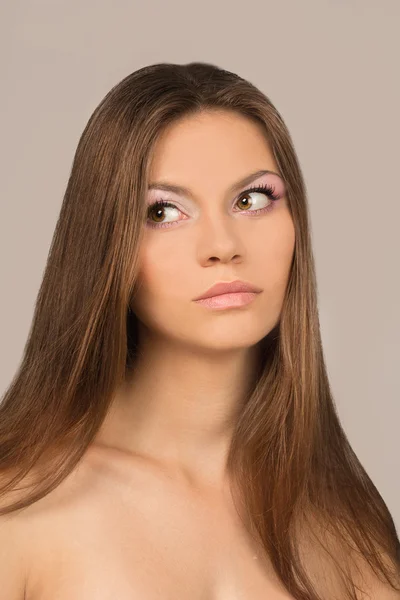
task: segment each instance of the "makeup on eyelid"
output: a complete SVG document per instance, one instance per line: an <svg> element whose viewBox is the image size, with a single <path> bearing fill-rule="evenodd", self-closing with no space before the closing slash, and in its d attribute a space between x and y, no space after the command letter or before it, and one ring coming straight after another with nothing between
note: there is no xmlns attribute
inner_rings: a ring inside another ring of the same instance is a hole
<svg viewBox="0 0 400 600"><path fill-rule="evenodd" d="M248 213L252 216L264 214L270 212L274 207L274 203L284 195L285 191L285 187L280 177L275 177L273 182L269 183L263 182L245 189L236 198L234 204L253 194L259 194L269 199L270 203L266 206L259 209L251 210L252 203L249 204L250 208L239 209L237 212ZM150 221L150 216L154 211L166 208L171 208L176 210L182 212L174 203L168 200L162 198L149 203L147 213L148 219L147 223L148 227L155 229L162 228L168 228L179 222L187 219L180 219L170 222L154 222Z"/></svg>

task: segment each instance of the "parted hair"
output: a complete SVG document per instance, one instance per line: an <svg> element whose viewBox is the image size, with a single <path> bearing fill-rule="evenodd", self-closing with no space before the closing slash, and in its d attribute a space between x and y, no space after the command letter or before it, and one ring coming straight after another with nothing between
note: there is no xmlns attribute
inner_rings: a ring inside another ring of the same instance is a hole
<svg viewBox="0 0 400 600"><path fill-rule="evenodd" d="M330 388L321 339L317 299L317 289L306 188L291 136L278 110L259 88L238 75L208 63L195 62L183 65L164 63L147 66L128 75L110 90L91 115L79 140L35 306L33 320L19 367L0 404L0 433L1 515L24 509L49 493L77 466L102 424L118 386L134 369L138 350L137 318L130 306L138 282L139 252L146 216L146 197L150 162L155 142L168 124L203 111L233 111L261 124L286 186L288 203L295 229L295 248L279 323L262 341L260 365L255 379L239 410L228 458L237 510L246 526L269 560L287 590L298 600L327 600L322 573L335 580L343 600L355 600L364 580L358 574L373 573L393 589L400 590L400 544L393 519L383 499L354 452L341 425ZM34 472L29 485L11 501L12 492Z"/></svg>

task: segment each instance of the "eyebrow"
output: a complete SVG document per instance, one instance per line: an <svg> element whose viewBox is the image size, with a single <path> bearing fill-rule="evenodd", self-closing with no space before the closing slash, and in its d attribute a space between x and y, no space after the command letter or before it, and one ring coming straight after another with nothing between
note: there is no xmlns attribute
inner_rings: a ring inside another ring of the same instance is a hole
<svg viewBox="0 0 400 600"><path fill-rule="evenodd" d="M174 193L179 194L183 194L190 197L193 197L193 194L190 189L185 187L171 184L163 181L150 183L147 190L157 189ZM250 183L255 179L263 175L268 174L272 174L281 177L280 174L273 171L263 169L265 170L259 170L255 172L250 174L233 184L228 190L229 193L234 193L240 190L244 186Z"/></svg>

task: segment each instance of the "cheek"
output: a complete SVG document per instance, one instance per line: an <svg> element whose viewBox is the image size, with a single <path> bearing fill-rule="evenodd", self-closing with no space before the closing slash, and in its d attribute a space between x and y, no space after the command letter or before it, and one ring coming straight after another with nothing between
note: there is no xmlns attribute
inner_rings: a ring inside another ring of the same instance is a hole
<svg viewBox="0 0 400 600"><path fill-rule="evenodd" d="M280 271L291 264L295 246L295 230L292 220L286 216L281 215L279 221L274 222L259 235L252 237L252 257L258 257L258 261L267 266L267 270L278 268Z"/></svg>
<svg viewBox="0 0 400 600"><path fill-rule="evenodd" d="M189 258L190 254L187 249L184 253L176 242L169 244L154 243L156 244L148 244L141 254L139 277L142 289L147 295L153 295L158 297L173 298L177 282L181 284L188 280L190 274L191 266Z"/></svg>
<svg viewBox="0 0 400 600"><path fill-rule="evenodd" d="M190 306L189 300L194 294L190 286L190 277L193 277L193 262L192 255L189 251L183 252L179 251L175 242L173 248L168 249L158 243L156 247L149 244L141 253L137 290L131 302L131 308L139 319L143 323L149 328L169 334L173 331L179 330L183 317L183 309Z"/></svg>

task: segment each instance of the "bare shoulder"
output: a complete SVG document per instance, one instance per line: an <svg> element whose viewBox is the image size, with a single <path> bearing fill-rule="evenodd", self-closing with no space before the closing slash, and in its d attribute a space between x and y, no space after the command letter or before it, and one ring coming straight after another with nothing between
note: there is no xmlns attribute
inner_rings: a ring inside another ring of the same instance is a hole
<svg viewBox="0 0 400 600"><path fill-rule="evenodd" d="M8 600L23 600L25 597L25 589L27 578L26 566L20 542L12 523L6 520L4 516L0 516L0 587L4 596Z"/></svg>
<svg viewBox="0 0 400 600"><path fill-rule="evenodd" d="M123 526L124 515L115 509L115 496L131 499L136 490L143 490L150 477L148 468L142 467L139 461L130 468L131 462L112 452L93 446L87 451L78 464L52 491L25 508L0 517L0 597L9 600L39 600L53 598L56 590L63 586L73 585L74 577L78 577L84 565L92 569L91 557L109 553L110 521ZM14 490L0 500L3 507L20 498ZM65 590L66 597L74 597L72 592ZM134 518L134 511L130 511L130 523ZM24 479L17 487L26 487ZM101 570L98 566L97 578L101 577ZM65 581L66 570L71 576ZM36 473L34 480L39 481Z"/></svg>
<svg viewBox="0 0 400 600"><path fill-rule="evenodd" d="M4 514L0 514L0 582L1 598L9 600L25 600L30 597L31 581L35 579L35 573L49 541L55 533L55 523L59 528L61 523L68 522L68 514L72 507L76 508L81 502L81 497L85 497L85 478L82 471L87 469L86 460L79 467L74 469L56 488L42 498L23 508ZM3 509L24 498L31 482L37 480L37 473L30 473L21 480L16 487L7 492L0 495L0 508ZM1 486L10 480L10 476L0 472L0 482Z"/></svg>
<svg viewBox="0 0 400 600"><path fill-rule="evenodd" d="M17 513L0 514L0 587L3 597L9 600L24 600L26 587L28 567L25 554L23 533ZM19 493L14 491L0 497L0 508L4 508L14 501L19 499ZM0 473L0 480L1 484L5 483L6 479L5 475Z"/></svg>

